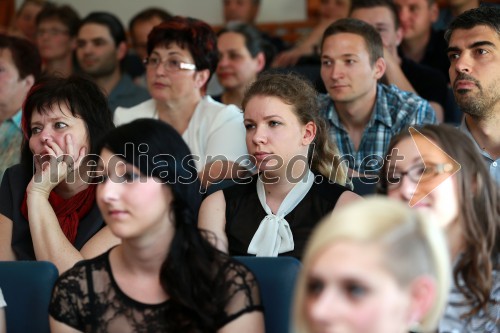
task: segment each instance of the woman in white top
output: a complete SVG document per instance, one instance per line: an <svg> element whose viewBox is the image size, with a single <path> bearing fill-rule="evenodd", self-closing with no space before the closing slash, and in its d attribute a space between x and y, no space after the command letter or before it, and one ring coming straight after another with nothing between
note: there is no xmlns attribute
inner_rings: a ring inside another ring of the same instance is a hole
<svg viewBox="0 0 500 333"><path fill-rule="evenodd" d="M148 89L152 99L129 109L117 108L115 115L115 124L120 125L139 118L154 118L162 120L174 127L183 137L195 158L196 168L205 186L210 177L219 179L231 177L228 172L236 172L239 162L246 160L245 132L242 115L238 107L224 105L205 95L206 86L217 65L218 56L216 35L209 25L199 20L176 16L156 26L148 36L148 56L144 61L147 71Z"/></svg>

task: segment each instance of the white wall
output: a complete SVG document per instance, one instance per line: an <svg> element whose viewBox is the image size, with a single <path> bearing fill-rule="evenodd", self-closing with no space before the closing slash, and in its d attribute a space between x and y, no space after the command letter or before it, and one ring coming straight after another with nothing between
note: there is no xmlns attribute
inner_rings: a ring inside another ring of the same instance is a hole
<svg viewBox="0 0 500 333"><path fill-rule="evenodd" d="M149 6L155 6L164 8L174 14L194 17L204 20L210 24L222 24L222 0L51 0L56 3L65 3L69 4L83 17L92 11L108 11L113 13L119 17L124 25L127 26L130 19L137 12ZM261 0L261 7L258 22L265 22L298 21L306 19L306 0ZM23 0L15 0L18 6Z"/></svg>

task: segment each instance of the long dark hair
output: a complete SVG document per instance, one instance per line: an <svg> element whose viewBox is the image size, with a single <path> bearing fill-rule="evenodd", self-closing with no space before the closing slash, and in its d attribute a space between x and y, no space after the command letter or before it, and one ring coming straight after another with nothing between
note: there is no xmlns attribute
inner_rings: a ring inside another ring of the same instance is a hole
<svg viewBox="0 0 500 333"><path fill-rule="evenodd" d="M175 309L166 319L174 332L215 332L220 324L220 320L217 316L221 308L225 307L228 289L226 279L218 275L224 263L228 262L228 256L218 250L208 241L197 227L197 217L202 198L194 160L185 142L174 128L163 122L151 119L139 119L114 129L102 140L101 147L106 148L115 154L119 154L129 163L135 165L145 176L154 177L170 188L173 194L172 210L174 215L175 233L166 259L161 267L160 278L161 283Z"/></svg>
<svg viewBox="0 0 500 333"><path fill-rule="evenodd" d="M460 210L458 216L459 222L463 227L464 251L455 264L453 273L456 286L465 297L465 304L472 309L464 317L474 316L481 310L487 310L488 304L496 302L490 298L493 282L493 270L499 270L500 236L500 197L496 182L490 175L483 158L469 137L450 125L427 125L418 129L421 134L435 143L447 154L461 165L460 171L456 173L457 177L457 192ZM396 145L404 139L410 137L409 131L403 130L391 140L388 149L388 155ZM380 193L387 193L386 179L383 175L381 179ZM387 162L380 174L387 175ZM460 283L461 279L465 283Z"/></svg>

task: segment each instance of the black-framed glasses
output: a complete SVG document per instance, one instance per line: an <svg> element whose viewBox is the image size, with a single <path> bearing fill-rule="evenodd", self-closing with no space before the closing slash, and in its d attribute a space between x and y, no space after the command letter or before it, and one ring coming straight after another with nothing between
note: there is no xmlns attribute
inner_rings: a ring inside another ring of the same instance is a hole
<svg viewBox="0 0 500 333"><path fill-rule="evenodd" d="M173 58L168 58L163 61L160 57L154 56L144 58L143 63L146 67L156 69L161 64L165 70L170 72L174 72L182 70L196 70L196 65L194 64L183 62L177 59Z"/></svg>
<svg viewBox="0 0 500 333"><path fill-rule="evenodd" d="M404 172L393 170L389 170L386 176L385 187L386 185L387 190L393 190L399 188L402 182L403 177L407 176L412 182L416 183L429 181L438 175L443 173L447 173L453 171L453 164L449 163L440 163L436 164L417 164L413 166Z"/></svg>

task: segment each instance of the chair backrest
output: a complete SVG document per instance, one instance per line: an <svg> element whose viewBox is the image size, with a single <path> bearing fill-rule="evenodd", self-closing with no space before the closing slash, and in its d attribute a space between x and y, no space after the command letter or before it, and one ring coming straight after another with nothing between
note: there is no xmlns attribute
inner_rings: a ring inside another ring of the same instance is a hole
<svg viewBox="0 0 500 333"><path fill-rule="evenodd" d="M296 279L301 266L300 261L293 257L249 257L237 256L233 258L242 263L250 269L254 274L259 284L261 298L264 309L265 322L266 332L279 333L286 333L290 332L291 324L291 310L293 302L293 297Z"/></svg>
<svg viewBox="0 0 500 333"><path fill-rule="evenodd" d="M7 332L12 333L24 333L28 332L49 333L49 316L48 309L53 287L58 276L58 270L52 263L39 261L14 261L10 262L0 262L0 286L7 304L5 308L6 316Z"/></svg>

